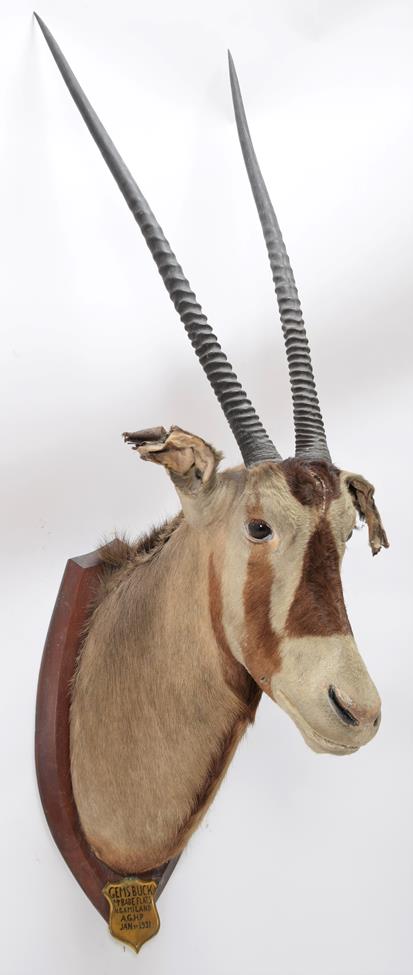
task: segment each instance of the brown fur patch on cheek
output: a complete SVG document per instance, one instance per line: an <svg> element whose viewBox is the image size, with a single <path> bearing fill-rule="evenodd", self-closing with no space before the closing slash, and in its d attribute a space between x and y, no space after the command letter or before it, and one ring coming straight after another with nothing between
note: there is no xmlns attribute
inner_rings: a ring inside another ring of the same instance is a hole
<svg viewBox="0 0 413 975"><path fill-rule="evenodd" d="M212 553L209 558L209 607L211 620L215 638L221 653L221 662L224 678L227 684L240 699L249 707L251 712L249 717L251 721L261 696L261 691L244 666L237 661L231 651L223 625L223 608L220 581L216 570Z"/></svg>
<svg viewBox="0 0 413 975"><path fill-rule="evenodd" d="M327 520L323 518L310 539L305 554L301 579L288 615L286 630L287 634L292 637L311 636L330 636L336 634L352 633L345 606L339 570L339 558L334 538Z"/></svg>
<svg viewBox="0 0 413 975"><path fill-rule="evenodd" d="M270 617L273 570L267 545L252 544L247 569L247 575L243 596L245 620L245 635L243 645L243 651L246 666L259 685L270 694L271 677L281 668L281 657L279 651L280 638L273 630Z"/></svg>

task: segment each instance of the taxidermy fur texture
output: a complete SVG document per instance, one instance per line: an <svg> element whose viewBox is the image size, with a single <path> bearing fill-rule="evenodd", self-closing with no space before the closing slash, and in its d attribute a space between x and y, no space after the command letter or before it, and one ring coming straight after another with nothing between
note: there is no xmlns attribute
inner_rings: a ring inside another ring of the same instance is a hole
<svg viewBox="0 0 413 975"><path fill-rule="evenodd" d="M277 221L251 141L234 66L230 58L231 85L240 143L267 246L285 340L293 399L296 445L295 458L283 461L238 381L153 214L83 92L47 27L37 19L70 92L144 235L165 284L238 443L244 464L220 472L221 455L201 438L176 427L151 429L123 435L143 459L165 467L179 493L181 513L135 546L118 539L102 549L103 574L100 591L89 624L73 687L71 714L71 770L74 795L84 834L98 857L122 873L151 870L180 852L213 798L240 739L254 715L263 691L291 716L312 750L340 755L350 754L374 737L380 722L380 698L358 652L344 604L339 568L358 515L367 522L372 554L388 544L374 500L374 488L362 476L338 469L331 460L316 391L308 343L294 279Z"/></svg>

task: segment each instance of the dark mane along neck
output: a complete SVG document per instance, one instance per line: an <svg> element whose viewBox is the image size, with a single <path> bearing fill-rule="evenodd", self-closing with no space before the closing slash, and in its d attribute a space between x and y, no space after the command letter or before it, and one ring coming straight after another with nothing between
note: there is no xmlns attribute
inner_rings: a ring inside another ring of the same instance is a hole
<svg viewBox="0 0 413 975"><path fill-rule="evenodd" d="M125 536L116 536L101 547L99 553L102 563L110 570L119 569L129 564L135 565L147 561L159 552L168 541L173 533L183 520L183 511L163 522L159 526L155 526L149 531L140 536L135 542L129 542Z"/></svg>
<svg viewBox="0 0 413 975"><path fill-rule="evenodd" d="M139 565L147 564L162 551L176 530L184 522L184 516L182 510L175 515L138 537L136 541L130 542L125 535L116 535L102 545L98 551L98 555L101 563L100 581L90 608L88 622L84 631L84 638L93 623L94 614L108 593L123 583Z"/></svg>

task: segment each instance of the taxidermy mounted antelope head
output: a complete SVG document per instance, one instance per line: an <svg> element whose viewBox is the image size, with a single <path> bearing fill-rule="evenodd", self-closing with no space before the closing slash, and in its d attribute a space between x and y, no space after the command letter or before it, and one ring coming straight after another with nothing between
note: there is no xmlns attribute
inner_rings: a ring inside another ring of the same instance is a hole
<svg viewBox="0 0 413 975"><path fill-rule="evenodd" d="M173 426L123 434L142 459L165 467L175 486L183 509L175 518L133 545L117 539L101 551L105 568L100 593L90 621L73 688L71 716L71 770L74 794L84 832L96 855L117 870L142 872L166 861L180 851L213 798L241 736L254 716L262 691L290 715L312 750L346 756L371 740L380 724L380 699L358 651L345 608L340 577L341 560L358 516L367 522L372 554L388 544L375 503L373 486L360 475L339 469L331 459L315 385L309 348L295 282L281 233L252 145L234 66L230 56L231 86L240 143L266 243L285 340L292 392L296 443L294 457L283 461L237 378L149 206L96 115L46 25L37 19L65 82L145 238L166 287L233 432L244 462L237 468L219 471L221 455L200 437Z"/></svg>

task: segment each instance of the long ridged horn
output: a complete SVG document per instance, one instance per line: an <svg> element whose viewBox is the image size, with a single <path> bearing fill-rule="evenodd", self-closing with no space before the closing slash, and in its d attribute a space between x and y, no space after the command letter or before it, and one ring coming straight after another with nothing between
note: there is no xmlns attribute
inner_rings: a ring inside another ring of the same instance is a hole
<svg viewBox="0 0 413 975"><path fill-rule="evenodd" d="M248 175L258 212L268 252L279 309L286 347L293 401L296 448L296 457L306 459L319 459L331 462L313 374L310 351L294 277L278 223L256 156L251 139L233 59L228 51L232 96L239 138Z"/></svg>
<svg viewBox="0 0 413 975"><path fill-rule="evenodd" d="M280 456L265 430L250 401L247 397L220 346L154 215L79 84L59 47L41 18L35 14L37 20L61 74L88 128L103 156L138 224L154 259L167 290L182 321L197 355L219 401L236 439L246 466L252 466L264 460L279 460Z"/></svg>

